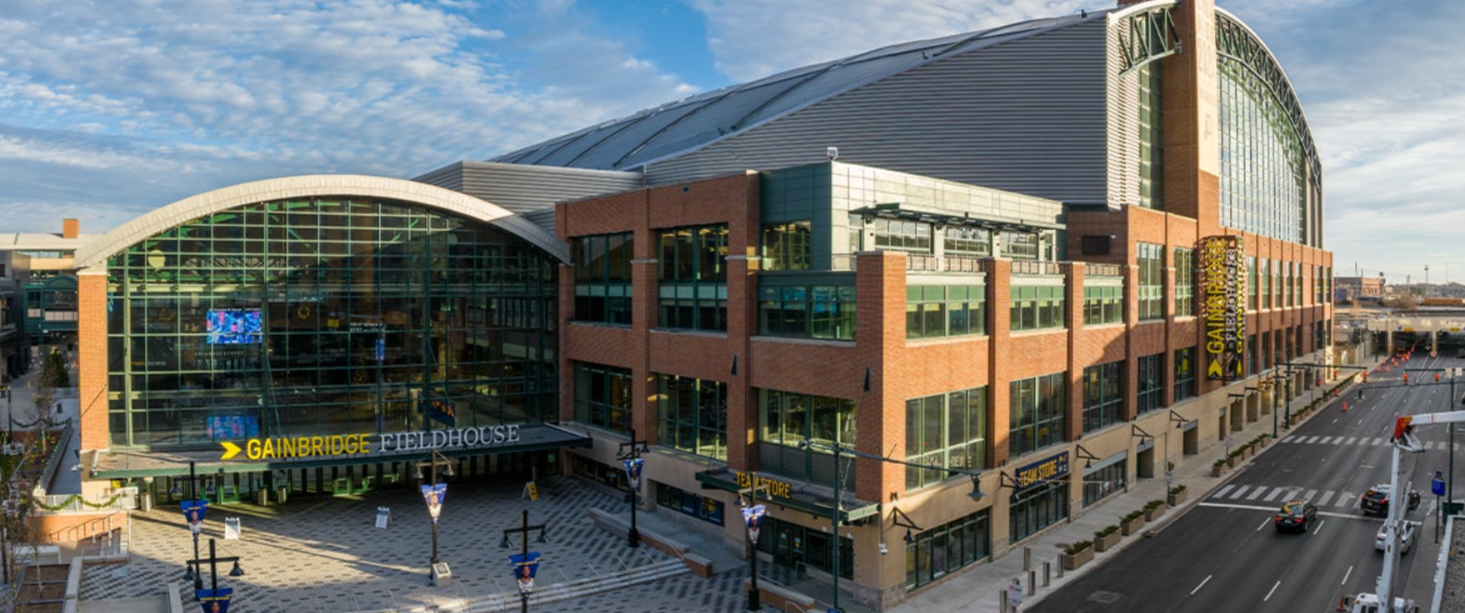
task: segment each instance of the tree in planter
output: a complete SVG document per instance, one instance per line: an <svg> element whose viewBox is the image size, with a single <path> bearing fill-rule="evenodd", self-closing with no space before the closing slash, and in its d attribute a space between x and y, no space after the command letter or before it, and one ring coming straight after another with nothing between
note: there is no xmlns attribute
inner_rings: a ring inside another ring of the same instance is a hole
<svg viewBox="0 0 1465 613"><path fill-rule="evenodd" d="M58 388L66 388L71 387L67 369L66 358L60 351L53 348L45 357L39 377L41 387Z"/></svg>

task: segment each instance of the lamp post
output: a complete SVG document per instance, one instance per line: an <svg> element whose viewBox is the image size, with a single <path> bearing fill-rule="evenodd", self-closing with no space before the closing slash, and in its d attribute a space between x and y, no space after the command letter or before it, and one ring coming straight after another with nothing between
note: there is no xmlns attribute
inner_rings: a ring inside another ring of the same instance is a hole
<svg viewBox="0 0 1465 613"><path fill-rule="evenodd" d="M444 466L443 476L449 477L453 476L451 461L434 448L431 452L427 461L417 463L415 477L419 480L423 479L422 468L428 468L430 472L431 493L425 493L426 496L441 496L437 489L439 484L438 473L438 466ZM440 507L441 503L441 497L436 501L429 499L428 501L431 524L431 542L430 577L435 571L435 566L439 564L437 513L433 508L434 502Z"/></svg>
<svg viewBox="0 0 1465 613"><path fill-rule="evenodd" d="M842 501L842 483L840 479L840 454L848 454L856 457L928 470L937 470L945 472L949 475L966 475L972 478L973 489L968 495L974 502L985 496L980 490L979 473L965 470L917 464L894 459L846 448L840 443L825 443L802 438L798 443L800 449L827 451L834 455L833 479L834 483L834 502L831 514L832 543L831 564L834 591L829 613L843 613L838 604L839 595L838 584L840 572L840 560L839 527L843 522Z"/></svg>
<svg viewBox="0 0 1465 613"><path fill-rule="evenodd" d="M196 465L195 461L189 461L189 504L196 500L197 489L196 482L197 477L196 470ZM195 590L202 589L201 578L190 563L186 571L184 579L193 581ZM193 560L199 560L199 542L201 530L195 530L192 521L188 521L192 535L194 553ZM186 513L185 520L190 519Z"/></svg>
<svg viewBox="0 0 1465 613"><path fill-rule="evenodd" d="M627 473L628 481L631 523L628 535L628 547L633 548L639 547L640 537L637 525L637 512L641 465L641 454L649 451L646 440L636 440L635 429L630 429L630 442L619 443L618 459L623 461Z"/></svg>
<svg viewBox="0 0 1465 613"><path fill-rule="evenodd" d="M216 542L215 538L210 538L209 556L207 560L201 559L197 556L189 562L190 569L194 571L196 577L195 582L196 600L199 596L198 592L202 591L201 572L201 564L206 561L210 564L211 576L211 586L210 595L212 600L229 600L229 594L220 594L218 583L217 563L222 562L234 562L233 569L229 572L230 576L239 577L245 574L239 563L240 558L236 556L220 557L216 556ZM196 571L194 567L200 567Z"/></svg>
<svg viewBox="0 0 1465 613"><path fill-rule="evenodd" d="M751 477L751 487L742 489L738 492L740 503L744 494L748 495L748 501L744 506L742 513L744 518L747 535L750 561L750 587L747 594L747 611L761 611L761 595L757 583L758 576L757 565L757 545L760 532L762 518L765 512L763 505L757 505L757 494L762 490L766 495L767 485L761 481L757 474L753 473Z"/></svg>
<svg viewBox="0 0 1465 613"><path fill-rule="evenodd" d="M1169 508L1170 490L1173 485L1173 474L1171 462L1169 461L1168 446L1168 442L1171 435L1167 432L1164 447L1164 463L1166 486L1166 507ZM1173 410L1169 410L1169 416L1172 422L1176 424L1176 430L1183 429L1186 421L1182 416Z"/></svg>
<svg viewBox="0 0 1465 613"><path fill-rule="evenodd" d="M521 527L505 529L502 532L501 548L505 549L509 547L508 537L512 534L520 534L522 559L527 559L529 554L528 545L528 533L533 530L539 530L538 542L547 544L546 525L529 525L527 517L527 508L521 511ZM528 613L528 592L521 591L521 613Z"/></svg>

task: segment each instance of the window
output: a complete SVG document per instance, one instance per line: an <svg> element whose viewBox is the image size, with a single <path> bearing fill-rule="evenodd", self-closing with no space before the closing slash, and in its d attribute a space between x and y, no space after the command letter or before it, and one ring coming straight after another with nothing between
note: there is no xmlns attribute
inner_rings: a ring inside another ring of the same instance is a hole
<svg viewBox="0 0 1465 613"><path fill-rule="evenodd" d="M944 227L944 242L943 247L944 253L948 255L978 257L989 257L992 252L992 236L989 230L978 228L954 226Z"/></svg>
<svg viewBox="0 0 1465 613"><path fill-rule="evenodd" d="M1257 258L1252 256L1246 256L1246 262L1248 274L1246 290L1248 298L1248 310L1253 311L1258 310L1258 296L1259 288L1257 284Z"/></svg>
<svg viewBox="0 0 1465 613"><path fill-rule="evenodd" d="M856 304L855 287L851 285L830 286L774 285L762 285L759 289L759 334L778 336L847 340L855 339L856 317Z"/></svg>
<svg viewBox="0 0 1465 613"><path fill-rule="evenodd" d="M1185 248L1176 248L1174 252L1175 260L1175 316L1180 317L1196 316L1194 299L1195 295L1194 284L1195 275L1194 258L1194 250Z"/></svg>
<svg viewBox="0 0 1465 613"><path fill-rule="evenodd" d="M1010 330L1017 331L1056 328L1063 328L1066 324L1066 301L1063 286L1021 286L1015 285L1010 288Z"/></svg>
<svg viewBox="0 0 1465 613"><path fill-rule="evenodd" d="M634 250L633 233L623 233L573 238L575 261L575 320L629 325L631 321L631 261Z"/></svg>
<svg viewBox="0 0 1465 613"><path fill-rule="evenodd" d="M1089 367L1084 370L1083 387L1083 432L1087 434L1123 420L1123 360Z"/></svg>
<svg viewBox="0 0 1465 613"><path fill-rule="evenodd" d="M1164 353L1138 357L1138 388L1137 393L1138 413L1142 414L1159 409L1161 405L1162 381L1162 360Z"/></svg>
<svg viewBox="0 0 1465 613"><path fill-rule="evenodd" d="M874 244L878 250L896 250L927 253L932 252L932 227L930 223L904 220L876 218L872 224Z"/></svg>
<svg viewBox="0 0 1465 613"><path fill-rule="evenodd" d="M1161 77L1162 73L1158 64L1146 64L1137 71L1139 130L1139 206L1154 209L1163 209L1163 118L1161 96L1163 88Z"/></svg>
<svg viewBox="0 0 1465 613"><path fill-rule="evenodd" d="M818 528L808 528L765 515L763 519L762 532L757 544L758 551L773 557L776 564L797 568L800 564L829 573L833 566L832 540L828 533ZM840 576L850 580L853 576L854 548L852 538L838 537Z"/></svg>
<svg viewBox="0 0 1465 613"><path fill-rule="evenodd" d="M985 334L985 286L908 286L906 309L907 338L912 339Z"/></svg>
<svg viewBox="0 0 1465 613"><path fill-rule="evenodd" d="M727 322L726 262L728 231L725 225L660 230L658 237L660 248L659 264L658 311L658 325L662 327L716 331L725 331Z"/></svg>
<svg viewBox="0 0 1465 613"><path fill-rule="evenodd" d="M1196 386L1195 373L1196 347L1175 350L1175 378L1173 398L1177 402L1196 396Z"/></svg>
<svg viewBox="0 0 1465 613"><path fill-rule="evenodd" d="M1060 479L1044 482L1020 493L1012 494L1010 509L1010 533L1012 542L1019 541L1067 518L1069 513L1068 479Z"/></svg>
<svg viewBox="0 0 1465 613"><path fill-rule="evenodd" d="M1118 323L1123 322L1123 313L1122 309L1124 293L1122 285L1085 285L1084 290L1084 325L1096 325Z"/></svg>
<svg viewBox="0 0 1465 613"><path fill-rule="evenodd" d="M770 271L791 270L809 270L812 258L811 224L808 220L775 224L768 224L763 227L763 268Z"/></svg>
<svg viewBox="0 0 1465 613"><path fill-rule="evenodd" d="M825 484L832 482L834 469L832 453L811 449L798 449L798 443L805 439L831 444L836 442L851 446L855 441L855 416L854 401L842 399L764 389L759 391L760 419L758 462L759 470L803 481ZM854 491L853 456L843 455L840 470L847 491Z"/></svg>
<svg viewBox="0 0 1465 613"><path fill-rule="evenodd" d="M1002 255L1012 259L1035 260L1039 258L1039 238L1037 234L1031 233L1004 232L1002 236L1006 240Z"/></svg>
<svg viewBox="0 0 1465 613"><path fill-rule="evenodd" d="M1137 243L1136 263L1138 267L1138 317L1140 321L1163 319L1164 291L1163 265L1164 249L1162 245L1143 243Z"/></svg>
<svg viewBox="0 0 1465 613"><path fill-rule="evenodd" d="M1060 442L1065 439L1066 409L1066 372L1060 372L1017 381L1010 382L1010 456L1017 457Z"/></svg>
<svg viewBox="0 0 1465 613"><path fill-rule="evenodd" d="M906 551L907 571L907 590L914 589L987 557L990 553L990 510L983 510L912 536Z"/></svg>
<svg viewBox="0 0 1465 613"><path fill-rule="evenodd" d="M701 496L664 483L658 482L655 487L657 499L657 503L661 506L720 526L724 526L725 504L715 499Z"/></svg>
<svg viewBox="0 0 1465 613"><path fill-rule="evenodd" d="M631 372L627 369L583 363L575 363L575 416L577 421L617 432L629 432L631 425Z"/></svg>
<svg viewBox="0 0 1465 613"><path fill-rule="evenodd" d="M726 460L727 446L727 407L728 395L727 384L722 382L670 375L656 375L658 390L659 426L659 440L661 444L689 453L720 460Z"/></svg>
<svg viewBox="0 0 1465 613"><path fill-rule="evenodd" d="M1263 309L1272 309L1272 262L1267 258L1261 258L1258 267L1258 273L1262 284L1260 291Z"/></svg>
<svg viewBox="0 0 1465 613"><path fill-rule="evenodd" d="M1121 460L1116 463L1100 468L1094 469L1085 475L1083 489L1083 503L1086 508L1113 494L1124 491L1127 460Z"/></svg>
<svg viewBox="0 0 1465 613"><path fill-rule="evenodd" d="M973 470L986 468L986 388L982 387L906 400L906 462L934 467ZM906 467L907 492L940 483L951 477L946 471Z"/></svg>

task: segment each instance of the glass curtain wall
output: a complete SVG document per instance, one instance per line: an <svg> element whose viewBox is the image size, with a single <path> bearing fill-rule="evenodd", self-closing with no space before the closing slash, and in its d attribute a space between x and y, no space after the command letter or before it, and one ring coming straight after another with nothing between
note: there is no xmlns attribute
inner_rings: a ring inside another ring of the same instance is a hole
<svg viewBox="0 0 1465 613"><path fill-rule="evenodd" d="M339 197L253 203L194 219L132 245L108 261L109 418L113 446L164 447L203 445L225 438L407 431L432 428L418 409L426 400L451 400L459 427L552 419L556 405L556 262L533 246L494 227L403 202L367 198Z"/></svg>

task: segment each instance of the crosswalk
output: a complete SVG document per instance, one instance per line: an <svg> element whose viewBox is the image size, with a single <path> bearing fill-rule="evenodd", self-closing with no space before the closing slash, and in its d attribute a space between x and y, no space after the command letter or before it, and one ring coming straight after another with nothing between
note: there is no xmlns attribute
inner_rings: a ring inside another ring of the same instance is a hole
<svg viewBox="0 0 1465 613"><path fill-rule="evenodd" d="M1281 444L1314 444L1336 446L1372 446L1383 447L1388 446L1390 441L1388 437L1325 436L1294 436L1285 437L1281 440ZM1448 444L1443 441L1425 441L1424 450L1448 450ZM1462 444L1457 442L1454 446L1456 451L1462 451Z"/></svg>
<svg viewBox="0 0 1465 613"><path fill-rule="evenodd" d="M1229 484L1221 488L1209 497L1209 501L1254 502L1262 502L1279 503L1286 500L1301 499L1310 501L1320 509L1358 510L1361 500L1362 492L1352 492L1341 490L1319 490L1293 486L1243 485Z"/></svg>

